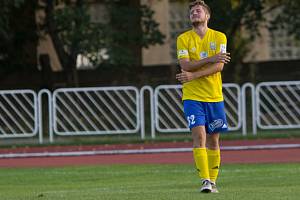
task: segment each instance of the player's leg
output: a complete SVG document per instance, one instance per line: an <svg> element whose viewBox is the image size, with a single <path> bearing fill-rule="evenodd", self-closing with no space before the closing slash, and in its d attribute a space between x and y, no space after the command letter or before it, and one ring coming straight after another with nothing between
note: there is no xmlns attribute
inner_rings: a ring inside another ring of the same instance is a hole
<svg viewBox="0 0 300 200"><path fill-rule="evenodd" d="M208 165L206 145L206 134L205 127L203 126L198 126L193 128L192 128L193 148L193 154L196 166L199 173L199 177L203 180L206 180L210 178L209 174Z"/></svg>
<svg viewBox="0 0 300 200"><path fill-rule="evenodd" d="M219 139L219 134L217 133L213 133L215 134L209 134L207 137L207 143L208 147L207 151L208 163L210 179L213 185L213 191L211 192L218 192L217 188L216 187L216 182L219 172L221 160L220 154Z"/></svg>
<svg viewBox="0 0 300 200"><path fill-rule="evenodd" d="M189 124L189 128L191 129L193 142L193 155L198 174L201 179L203 183L203 185L201 189L201 191L206 192L210 192L211 188L209 177L208 162L207 158L206 143L205 117L205 115L202 103L196 101L186 100L183 102L184 106L184 112L187 120Z"/></svg>
<svg viewBox="0 0 300 200"><path fill-rule="evenodd" d="M207 152L208 156L208 161L210 177L212 184L213 182L213 187L215 187L215 191L213 188L212 192L217 192L216 186L216 182L219 172L220 165L221 159L220 152L219 137L219 133L226 132L228 128L227 126L227 122L225 113L224 102L219 102L215 103L208 103L206 108L207 110L207 119L206 130L208 134L207 139L207 144L208 148Z"/></svg>
<svg viewBox="0 0 300 200"><path fill-rule="evenodd" d="M210 180L209 168L208 163L208 156L206 146L206 135L205 126L197 126L193 128L192 128L193 148L193 155L198 174L202 182L202 186L200 190L202 192L211 192L212 188Z"/></svg>

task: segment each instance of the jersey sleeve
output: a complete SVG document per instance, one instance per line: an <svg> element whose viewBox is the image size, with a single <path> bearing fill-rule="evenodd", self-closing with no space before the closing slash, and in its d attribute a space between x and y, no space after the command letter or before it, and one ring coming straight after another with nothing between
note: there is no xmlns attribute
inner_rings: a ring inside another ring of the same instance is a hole
<svg viewBox="0 0 300 200"><path fill-rule="evenodd" d="M227 47L227 39L225 35L226 34L221 33L219 35L218 33L217 42L217 46L216 53L221 53L219 52L223 53L226 53Z"/></svg>
<svg viewBox="0 0 300 200"><path fill-rule="evenodd" d="M184 58L188 58L190 57L189 55L187 43L184 39L184 38L179 36L177 39L177 58L180 59Z"/></svg>

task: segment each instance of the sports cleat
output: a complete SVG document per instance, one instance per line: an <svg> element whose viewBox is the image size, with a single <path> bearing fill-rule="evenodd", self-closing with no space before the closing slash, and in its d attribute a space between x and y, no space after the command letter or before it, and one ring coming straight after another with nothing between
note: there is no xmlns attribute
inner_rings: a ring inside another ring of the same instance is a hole
<svg viewBox="0 0 300 200"><path fill-rule="evenodd" d="M210 193L212 190L212 186L210 181L206 179L207 180L203 180L202 182L202 186L200 190L200 192L205 193Z"/></svg>
<svg viewBox="0 0 300 200"><path fill-rule="evenodd" d="M211 182L211 184L212 188L211 193L219 193L219 192L215 183Z"/></svg>

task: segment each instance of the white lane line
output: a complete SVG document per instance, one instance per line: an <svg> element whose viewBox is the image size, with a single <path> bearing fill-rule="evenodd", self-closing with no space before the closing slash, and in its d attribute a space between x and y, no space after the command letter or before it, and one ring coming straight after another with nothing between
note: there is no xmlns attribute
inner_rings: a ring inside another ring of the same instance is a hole
<svg viewBox="0 0 300 200"><path fill-rule="evenodd" d="M102 150L86 151L82 151L60 152L50 152L28 153L12 153L0 154L0 158L18 158L39 157L50 157L73 156L82 156L101 155L105 155L128 154L136 154L159 153L170 153L191 152L193 148L161 148L159 149L142 149L120 150ZM276 149L283 149L296 148L300 148L300 144L274 144L270 145L261 145L239 146L229 146L221 147L221 150L253 150Z"/></svg>

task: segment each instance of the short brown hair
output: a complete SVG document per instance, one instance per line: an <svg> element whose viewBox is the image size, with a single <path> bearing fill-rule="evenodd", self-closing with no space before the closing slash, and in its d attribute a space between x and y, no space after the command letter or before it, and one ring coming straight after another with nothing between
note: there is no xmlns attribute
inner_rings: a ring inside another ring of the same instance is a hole
<svg viewBox="0 0 300 200"><path fill-rule="evenodd" d="M191 11L192 7L193 7L197 5L200 5L204 7L210 16L211 14L211 10L209 6L202 0L193 0L195 1L191 1L189 4L189 8Z"/></svg>

